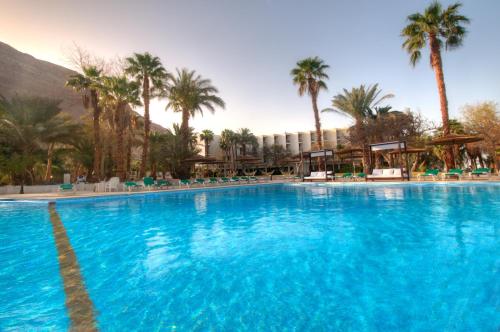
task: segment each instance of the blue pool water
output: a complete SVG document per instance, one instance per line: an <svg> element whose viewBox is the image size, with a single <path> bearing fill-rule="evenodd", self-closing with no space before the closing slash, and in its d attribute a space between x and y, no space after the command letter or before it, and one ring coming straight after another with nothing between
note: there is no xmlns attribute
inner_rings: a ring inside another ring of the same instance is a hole
<svg viewBox="0 0 500 332"><path fill-rule="evenodd" d="M500 326L500 185L492 183L472 184L451 184L373 185L353 185L335 186L311 184L275 185L157 194L99 200L73 200L57 203L56 207L77 257L85 285L94 306L98 328L102 331L471 331L497 331ZM66 330L70 325L47 205L0 203L0 330Z"/></svg>

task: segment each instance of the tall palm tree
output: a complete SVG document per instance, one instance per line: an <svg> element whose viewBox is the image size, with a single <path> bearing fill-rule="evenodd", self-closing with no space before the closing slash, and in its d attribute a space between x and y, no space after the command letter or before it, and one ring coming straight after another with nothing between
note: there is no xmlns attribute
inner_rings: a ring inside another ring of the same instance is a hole
<svg viewBox="0 0 500 332"><path fill-rule="evenodd" d="M204 147L205 157L208 157L209 155L209 144L213 141L214 137L214 135L213 131L206 129L201 132L199 136L202 141L203 139L204 143Z"/></svg>
<svg viewBox="0 0 500 332"><path fill-rule="evenodd" d="M144 138L143 142L141 163L139 172L141 177L145 175L146 165L148 159L148 155L150 128L150 113L149 109L150 103L150 99L162 95L166 84L166 80L169 76L158 57L154 56L147 52L142 54L134 53L133 57L126 58L126 64L125 73L132 76L140 86L144 108Z"/></svg>
<svg viewBox="0 0 500 332"><path fill-rule="evenodd" d="M203 115L204 108L214 114L216 107L225 108L225 103L218 95L218 89L213 85L209 79L205 79L194 72L187 69L177 70L177 75L173 79L171 85L167 88L168 94L168 103L166 109L171 109L175 112L182 112L182 120L180 129L184 134L184 141L183 148L187 149L189 138L189 121L190 117L194 117L197 112Z"/></svg>
<svg viewBox="0 0 500 332"><path fill-rule="evenodd" d="M291 72L294 84L298 86L298 92L300 96L303 96L306 92L311 98L315 121L316 134L317 144L320 150L323 148L323 143L320 118L317 103L318 95L321 90L327 90L327 86L325 81L329 78L325 71L330 67L319 57L310 57L305 59L298 61L295 68Z"/></svg>
<svg viewBox="0 0 500 332"><path fill-rule="evenodd" d="M421 58L421 50L428 44L430 51L430 63L434 71L437 83L440 100L440 104L443 126L443 134L447 136L450 132L447 97L442 63L441 50L444 46L446 50L452 50L460 47L466 34L466 30L463 25L469 23L469 19L458 12L461 6L460 3L453 4L444 9L439 2L435 1L421 13L416 13L408 16L408 20L409 24L403 29L401 35L405 39L402 46L410 55L410 62L414 67ZM446 154L446 163L448 168L453 167L454 161L451 147Z"/></svg>
<svg viewBox="0 0 500 332"><path fill-rule="evenodd" d="M99 181L102 177L101 171L102 151L101 133L100 124L100 120L102 113L102 108L99 102L99 92L102 87L102 71L95 66L82 67L82 73L71 75L65 85L71 87L76 91L82 94L83 104L86 109L91 108L92 110L93 125L94 147L93 170L94 175Z"/></svg>
<svg viewBox="0 0 500 332"><path fill-rule="evenodd" d="M258 145L257 138L248 128L241 128L236 134L238 143L241 147L241 154L246 157L247 152L247 148L249 145L253 147L257 146Z"/></svg>
<svg viewBox="0 0 500 332"><path fill-rule="evenodd" d="M354 129L354 136L358 142L363 146L363 150L368 141L368 136L364 128L365 122L369 119L375 119L376 117L389 112L390 108L388 106L382 107L378 106L387 99L395 96L392 94L386 94L382 95L382 90L378 88L378 84L366 86L362 85L359 87L353 87L350 91L344 88L342 94L338 94L332 98L332 108L323 109L322 112L332 112L344 115L350 117L355 120ZM366 171L367 171L368 161L368 157L365 150L363 154L363 163Z"/></svg>
<svg viewBox="0 0 500 332"><path fill-rule="evenodd" d="M125 131L128 126L127 110L129 111L128 107L138 106L141 105L139 97L139 87L137 82L130 81L124 76L115 76L111 77L105 77L103 83L103 89L104 95L103 102L108 109L112 111L112 117L116 143L115 148L115 158L116 174L121 180L125 180L125 171L126 167L125 162Z"/></svg>

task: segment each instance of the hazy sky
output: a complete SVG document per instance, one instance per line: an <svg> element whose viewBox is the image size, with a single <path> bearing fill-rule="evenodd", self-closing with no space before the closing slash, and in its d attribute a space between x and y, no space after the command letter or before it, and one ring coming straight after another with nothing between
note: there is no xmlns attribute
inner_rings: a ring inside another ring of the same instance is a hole
<svg viewBox="0 0 500 332"><path fill-rule="evenodd" d="M197 130L210 128L217 132L225 128L248 127L257 134L287 131L311 130L314 126L310 100L306 96L300 99L288 73L299 59L309 56L320 56L330 67L329 90L320 96L320 108L330 107L332 97L344 88L366 84L379 83L381 88L397 96L389 102L396 109L410 108L433 120L440 120L438 97L434 75L429 65L427 52L416 69L410 66L407 54L401 48L400 30L404 27L407 15L424 9L431 1L393 0L296 1L276 0L216 0L142 1L0 0L0 40L35 57L68 66L67 51L74 42L97 55L110 58L148 51L160 57L167 69L172 71L177 67L188 67L213 80L227 104L226 110L193 119L192 124ZM451 116L458 116L463 104L486 100L500 101L500 0L465 0L462 12L472 20L463 48L444 54L444 66ZM164 111L165 101L152 104L152 120L166 127L180 120L180 115ZM337 115L321 114L324 128L348 126L350 120Z"/></svg>

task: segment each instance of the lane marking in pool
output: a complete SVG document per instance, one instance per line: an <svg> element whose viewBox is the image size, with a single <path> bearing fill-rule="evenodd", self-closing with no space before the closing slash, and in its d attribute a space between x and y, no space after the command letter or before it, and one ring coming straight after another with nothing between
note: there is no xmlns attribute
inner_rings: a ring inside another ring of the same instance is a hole
<svg viewBox="0 0 500 332"><path fill-rule="evenodd" d="M51 221L56 245L61 276L63 280L66 299L65 303L68 310L71 323L71 330L80 331L97 331L94 314L94 307L86 289L83 281L76 255L71 245L65 228L55 208L55 203L51 202L48 206Z"/></svg>

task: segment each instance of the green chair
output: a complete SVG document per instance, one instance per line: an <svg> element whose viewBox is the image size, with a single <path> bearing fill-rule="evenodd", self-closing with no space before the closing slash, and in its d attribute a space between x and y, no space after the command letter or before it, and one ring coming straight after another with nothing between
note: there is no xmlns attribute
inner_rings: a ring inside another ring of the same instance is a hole
<svg viewBox="0 0 500 332"><path fill-rule="evenodd" d="M67 183L65 184L61 184L58 189L59 192L74 192L75 190L75 186L74 188L73 184Z"/></svg>
<svg viewBox="0 0 500 332"><path fill-rule="evenodd" d="M236 176L234 176L230 178L230 182L240 182L240 178Z"/></svg>
<svg viewBox="0 0 500 332"><path fill-rule="evenodd" d="M471 173L471 177L475 176L480 177L482 175L486 175L487 177L491 176L491 169L489 168L479 168L477 169L472 171Z"/></svg>
<svg viewBox="0 0 500 332"><path fill-rule="evenodd" d="M125 187L129 192L133 190L133 189L137 189L141 188L141 186L134 182L130 181L126 181L124 184Z"/></svg>
<svg viewBox="0 0 500 332"><path fill-rule="evenodd" d="M158 188L162 188L167 187L167 188L173 185L172 184L170 181L169 181L162 179L158 180L157 179L155 186Z"/></svg>
<svg viewBox="0 0 500 332"><path fill-rule="evenodd" d="M209 177L208 183L211 184L215 184L219 183L217 179L218 178L212 177L210 179Z"/></svg>
<svg viewBox="0 0 500 332"><path fill-rule="evenodd" d="M153 178L151 177L144 177L143 180L144 187L150 190L155 186L155 182Z"/></svg>
<svg viewBox="0 0 500 332"><path fill-rule="evenodd" d="M205 185L205 179L201 178L196 178L193 182L193 184L204 185Z"/></svg>
<svg viewBox="0 0 500 332"><path fill-rule="evenodd" d="M439 174L439 169L428 169L424 172L426 173L420 174L417 177L417 178L419 181L423 178L431 178L434 180L436 180Z"/></svg>
<svg viewBox="0 0 500 332"><path fill-rule="evenodd" d="M247 176L242 176L241 178L240 176L240 181L243 181L250 182L250 178Z"/></svg>
<svg viewBox="0 0 500 332"><path fill-rule="evenodd" d="M230 181L230 179L226 177L221 177L219 182L222 183L229 183Z"/></svg>
<svg viewBox="0 0 500 332"><path fill-rule="evenodd" d="M359 172L361 173L357 173L354 177L356 179L366 179L366 174L363 172Z"/></svg>
<svg viewBox="0 0 500 332"><path fill-rule="evenodd" d="M345 173L344 173L341 178L344 180L351 179L353 178L353 174L349 172Z"/></svg>
<svg viewBox="0 0 500 332"><path fill-rule="evenodd" d="M258 178L254 176L250 176L249 178L248 176L248 181L251 182L258 182Z"/></svg>
<svg viewBox="0 0 500 332"><path fill-rule="evenodd" d="M448 172L444 173L442 173L442 179L444 180L449 177L456 177L459 179L461 178L463 174L463 170L461 169L450 169Z"/></svg>
<svg viewBox="0 0 500 332"><path fill-rule="evenodd" d="M179 185L180 187L184 185L188 187L190 187L191 183L192 182L188 179L183 179L179 180Z"/></svg>

